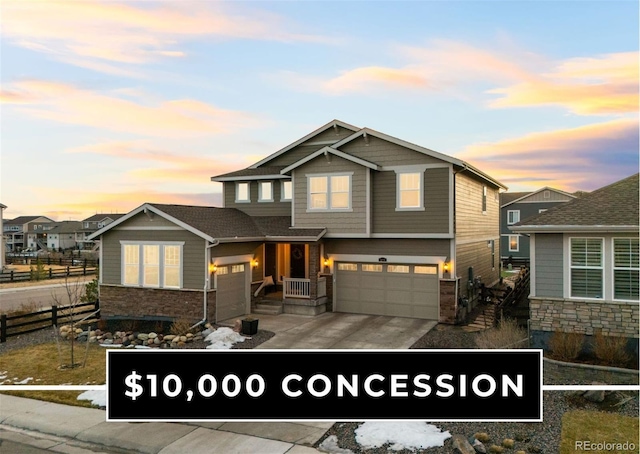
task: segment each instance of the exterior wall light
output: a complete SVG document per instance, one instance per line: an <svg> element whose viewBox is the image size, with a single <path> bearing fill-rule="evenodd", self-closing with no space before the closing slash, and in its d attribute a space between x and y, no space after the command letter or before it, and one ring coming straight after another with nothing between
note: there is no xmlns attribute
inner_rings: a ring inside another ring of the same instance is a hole
<svg viewBox="0 0 640 454"><path fill-rule="evenodd" d="M210 265L209 263L209 272L212 273L216 273L217 269L217 265L215 263L211 263Z"/></svg>

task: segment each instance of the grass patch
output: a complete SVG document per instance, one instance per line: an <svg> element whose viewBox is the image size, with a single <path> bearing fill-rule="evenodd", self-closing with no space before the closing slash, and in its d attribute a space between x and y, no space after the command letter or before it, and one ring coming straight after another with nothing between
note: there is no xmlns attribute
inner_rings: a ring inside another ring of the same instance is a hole
<svg viewBox="0 0 640 454"><path fill-rule="evenodd" d="M476 338L476 343L479 348L487 349L508 348L526 348L528 337L526 329L519 327L515 319L502 318L497 327L486 330L479 334Z"/></svg>
<svg viewBox="0 0 640 454"><path fill-rule="evenodd" d="M94 344L89 344L86 366L60 370L60 364L70 364L70 345L66 342L61 342L60 349L62 354L60 357L56 343L51 343L32 346L4 353L0 357L0 371L6 378L2 379L3 384L9 385L31 377L34 379L24 384L35 385L59 385L63 384L80 385L106 384L106 349ZM75 363L83 363L85 355L86 344L78 343L75 348L74 359Z"/></svg>
<svg viewBox="0 0 640 454"><path fill-rule="evenodd" d="M78 400L77 398L83 391L3 391L2 394L5 394L24 398L40 400L54 403L91 408L99 408L91 404L91 401L87 400Z"/></svg>
<svg viewBox="0 0 640 454"><path fill-rule="evenodd" d="M570 454L586 451L577 446L575 442L590 442L594 444L607 443L613 444L620 443L634 444L636 449L640 443L639 436L639 418L624 416L613 413L576 410L567 412L562 416L562 425L560 449L560 454ZM616 449L600 450L593 448L589 452L599 453L612 452L622 452Z"/></svg>

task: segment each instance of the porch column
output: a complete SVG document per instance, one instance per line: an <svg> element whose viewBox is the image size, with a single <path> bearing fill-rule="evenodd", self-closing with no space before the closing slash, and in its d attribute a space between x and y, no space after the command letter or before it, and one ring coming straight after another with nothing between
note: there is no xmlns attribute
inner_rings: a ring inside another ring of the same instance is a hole
<svg viewBox="0 0 640 454"><path fill-rule="evenodd" d="M317 283L318 277L320 270L320 245L317 243L309 243L309 258L308 256L309 263L310 294L310 300L313 301L317 299Z"/></svg>

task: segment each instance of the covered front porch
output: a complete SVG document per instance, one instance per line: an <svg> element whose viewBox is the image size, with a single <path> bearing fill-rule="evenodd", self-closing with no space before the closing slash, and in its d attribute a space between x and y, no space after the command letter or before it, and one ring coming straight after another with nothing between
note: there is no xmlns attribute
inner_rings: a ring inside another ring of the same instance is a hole
<svg viewBox="0 0 640 454"><path fill-rule="evenodd" d="M252 312L272 314L281 313L287 313L303 315L317 315L327 310L328 294L328 284L331 280L331 276L323 272L329 268L325 267L321 251L322 246L319 242L281 243L264 243L263 250L263 264L264 279L261 284L252 294Z"/></svg>

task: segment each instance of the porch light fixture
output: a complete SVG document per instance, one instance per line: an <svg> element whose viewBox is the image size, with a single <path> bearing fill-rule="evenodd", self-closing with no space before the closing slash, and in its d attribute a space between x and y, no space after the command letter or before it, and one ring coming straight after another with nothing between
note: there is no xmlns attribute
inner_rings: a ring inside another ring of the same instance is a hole
<svg viewBox="0 0 640 454"><path fill-rule="evenodd" d="M257 259L253 259L251 263L254 268L258 266L259 263Z"/></svg>
<svg viewBox="0 0 640 454"><path fill-rule="evenodd" d="M217 269L217 265L215 263L211 263L210 265L209 263L209 272L212 273L216 273Z"/></svg>
<svg viewBox="0 0 640 454"><path fill-rule="evenodd" d="M444 262L443 266L443 270L446 274L447 272L448 274L450 266L449 262Z"/></svg>
<svg viewBox="0 0 640 454"><path fill-rule="evenodd" d="M325 258L323 262L324 266L327 267L329 266L329 259L327 258Z"/></svg>

